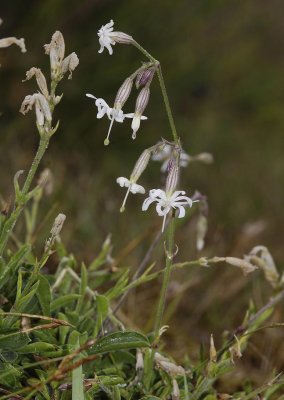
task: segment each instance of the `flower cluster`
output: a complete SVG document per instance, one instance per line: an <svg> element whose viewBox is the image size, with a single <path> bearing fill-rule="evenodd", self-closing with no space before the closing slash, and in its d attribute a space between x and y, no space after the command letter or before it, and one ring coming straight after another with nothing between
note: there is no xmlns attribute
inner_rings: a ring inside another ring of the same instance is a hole
<svg viewBox="0 0 284 400"><path fill-rule="evenodd" d="M51 128L52 118L52 113L54 108L61 100L62 96L55 96L55 90L57 85L67 72L69 72L69 79L70 79L74 70L77 66L79 62L77 55L73 52L64 59L65 49L65 44L62 32L56 31L53 35L50 43L44 46L46 54L50 55L51 77L52 82L50 92L48 88L46 79L40 68L33 67L26 72L26 80L30 80L31 78L35 77L40 91L31 95L27 95L23 101L21 106L20 111L24 115L34 107L36 115L36 121L40 134L47 133L51 136L57 129L58 123L55 128Z"/></svg>
<svg viewBox="0 0 284 400"><path fill-rule="evenodd" d="M146 168L150 160L162 161L162 171L167 173L166 185L165 190L159 189L151 189L148 196L144 201L141 209L145 212L152 203L156 203L156 210L159 216L163 217L162 231L164 231L168 214L180 218L185 217L186 207L192 207L193 203L200 200L193 200L182 190L176 190L178 184L180 167L186 167L191 158L183 151L178 140L173 143L163 141L143 151L137 161L129 178L121 176L117 178L117 183L122 187L128 188L119 211L124 212L126 203L129 193L136 194L145 194L146 190L143 186L137 183L138 180ZM131 127L132 129L132 139L135 139L142 120L148 119L143 114L148 104L150 96L150 85L156 73L159 72L159 63L150 56L150 62L144 63L122 83L116 95L113 106L109 106L105 100L88 93L87 92L86 96L95 100L95 104L97 108L97 118L100 119L106 115L110 122L109 128L103 144L108 145L110 141L110 135L114 121L121 123L126 119L132 119ZM100 46L99 54L106 48L111 56L113 53L113 46L117 43L138 45L132 37L122 32L114 31L114 23L112 19L110 22L99 29L98 34ZM133 113L124 113L123 108L132 91L134 80L136 89L140 90L136 99L135 109Z"/></svg>
<svg viewBox="0 0 284 400"><path fill-rule="evenodd" d="M119 89L116 96L113 107L110 107L104 99L98 98L91 94L86 94L86 96L95 99L95 103L98 109L97 118L101 118L106 114L110 122L110 124L107 135L104 141L105 146L109 144L109 138L114 121L122 123L127 118L132 119L131 127L132 129L132 139L135 139L138 131L140 127L141 121L148 119L143 114L147 106L150 96L150 86L156 71L157 65L152 62L145 63L139 68L125 80ZM112 46L117 43L126 44L136 44L132 37L122 32L114 32L113 27L114 23L112 19L109 23L102 27L98 32L100 47L99 53L102 53L105 47L111 56L113 53ZM136 80L135 85L137 90L141 89L137 97L134 113L124 113L122 109L131 94L134 80Z"/></svg>

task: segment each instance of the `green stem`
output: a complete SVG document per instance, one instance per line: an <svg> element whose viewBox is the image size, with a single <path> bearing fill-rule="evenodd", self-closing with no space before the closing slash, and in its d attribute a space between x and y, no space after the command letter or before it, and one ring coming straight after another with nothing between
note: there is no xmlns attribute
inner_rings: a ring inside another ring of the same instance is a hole
<svg viewBox="0 0 284 400"><path fill-rule="evenodd" d="M165 307L167 291L173 262L173 258L174 236L174 219L171 215L171 220L167 232L167 238L166 261L166 265L164 270L162 286L156 315L154 331L154 341L157 341L159 337L159 332L162 325L163 316Z"/></svg>
<svg viewBox="0 0 284 400"><path fill-rule="evenodd" d="M171 108L169 101L163 76L162 71L160 63L159 66L157 70L157 73L161 90L166 110L173 138L176 144L179 140L174 121Z"/></svg>
<svg viewBox="0 0 284 400"><path fill-rule="evenodd" d="M50 137L49 134L43 134L43 135L40 140L39 146L36 154L29 171L25 182L22 191L23 194L27 194L30 188L31 184L39 165L42 158L48 146Z"/></svg>
<svg viewBox="0 0 284 400"><path fill-rule="evenodd" d="M151 54L138 43L134 40L134 46L140 51L152 62L156 64L157 68L157 73L161 90L169 122L173 139L175 143L178 143L179 139L175 125L173 116L165 84L162 72L161 66L159 61L154 58Z"/></svg>
<svg viewBox="0 0 284 400"><path fill-rule="evenodd" d="M30 188L31 184L40 162L48 146L50 137L48 134L43 134L41 137L38 149L28 174L21 193L23 196L27 195ZM27 201L23 200L25 201L18 203L15 208L3 226L0 236L0 256L2 256L6 246L11 233L21 213L25 206Z"/></svg>
<svg viewBox="0 0 284 400"><path fill-rule="evenodd" d="M166 298L173 262L174 235L174 217L170 216L171 220L168 227L167 232L166 260L166 264L163 275L163 280L159 300L155 319L154 332L153 348L151 352L150 361L150 367L146 373L145 380L145 385L147 390L149 391L151 387L152 380L154 368L153 368L155 353L155 348L157 343L159 339L159 333L162 326L164 311L165 310Z"/></svg>

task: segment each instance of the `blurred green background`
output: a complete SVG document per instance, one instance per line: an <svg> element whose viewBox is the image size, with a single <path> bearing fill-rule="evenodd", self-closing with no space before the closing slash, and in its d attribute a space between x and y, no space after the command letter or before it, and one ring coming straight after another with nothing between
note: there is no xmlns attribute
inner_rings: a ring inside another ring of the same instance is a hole
<svg viewBox="0 0 284 400"><path fill-rule="evenodd" d="M113 234L114 254L138 235L145 235L147 241L126 257L126 262L135 266L150 242L154 232L160 228L160 220L153 209L146 214L141 212L142 195L130 197L125 214L119 214L119 208L125 192L114 182L118 176L128 176L140 153L163 137L170 138L169 128L157 82L153 82L150 101L146 112L149 121L143 122L136 141L132 142L130 124L114 124L110 147L104 147L103 143L108 127L108 120L96 120L96 106L84 94L88 92L103 98L111 105L122 81L139 67L144 58L136 49L129 46L115 45L113 57L105 51L102 55L98 54L97 30L111 19L115 21L115 29L129 33L161 62L178 129L185 150L192 155L205 151L213 154L215 161L213 165L191 164L182 174L182 186L190 195L197 189L207 196L209 204L209 229L206 246L201 255L242 255L258 244L268 246L280 266L284 260L283 249L284 219L283 207L284 189L284 112L284 28L283 21L284 3L280 0L158 0L154 1L140 0L65 0L31 1L15 0L1 3L1 37L12 36L25 37L28 52L22 55L17 48L1 49L0 87L1 164L0 176L2 196L7 199L12 191L12 177L17 170L28 168L38 141L33 115L22 116L18 112L22 99L35 90L35 82L22 83L27 69L36 65L48 74L49 60L44 54L42 45L50 41L52 33L59 28L65 37L67 52L75 51L81 61L70 82L65 80L58 89L65 94L56 111L56 117L60 119L60 126L43 161L43 166L51 168L55 181L54 193L44 201L42 216L54 205L53 215L60 211L68 215L63 234L68 248L81 259L92 260L109 231ZM202 273L202 285L191 289L175 315L183 319L185 326L191 321L191 334L199 338L211 331L235 326L239 323L252 292L260 306L270 290L259 277L247 280L225 267L219 267L206 273L192 272L197 278ZM194 221L184 221L178 234L179 260L187 260L197 256L194 244ZM147 189L162 185L158 163L152 163L140 181ZM194 304L202 298L193 318L187 304ZM136 99L134 95L124 108L128 112L132 111ZM176 278L182 281L188 278L188 272ZM145 301L145 294L137 294L139 302ZM207 286L214 288L212 300ZM244 287L248 287L248 294L242 296ZM200 323L200 317L204 322L204 331Z"/></svg>

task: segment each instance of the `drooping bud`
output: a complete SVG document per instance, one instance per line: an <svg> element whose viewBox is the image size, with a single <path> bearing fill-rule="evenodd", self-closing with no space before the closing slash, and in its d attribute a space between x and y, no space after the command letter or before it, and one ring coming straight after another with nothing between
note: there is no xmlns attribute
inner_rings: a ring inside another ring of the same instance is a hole
<svg viewBox="0 0 284 400"><path fill-rule="evenodd" d="M167 176L166 183L166 187L165 191L167 194L167 195L171 196L175 190L177 186L179 177L179 167L178 163L176 159L171 159L168 164L169 171Z"/></svg>
<svg viewBox="0 0 284 400"><path fill-rule="evenodd" d="M133 84L133 80L131 78L127 78L123 83L119 89L116 96L114 104L114 107L116 110L120 110L124 105L127 100L128 99L132 89Z"/></svg>
<svg viewBox="0 0 284 400"><path fill-rule="evenodd" d="M136 102L135 111L131 127L133 131L132 138L135 139L136 137L136 133L138 130L140 126L141 117L148 103L150 95L150 90L148 86L147 86L142 89L138 95Z"/></svg>
<svg viewBox="0 0 284 400"><path fill-rule="evenodd" d="M147 85L145 84L150 84L154 76L156 70L155 67L149 67L151 68L142 69L137 75L135 84L137 89L138 89L142 86Z"/></svg>
<svg viewBox="0 0 284 400"><path fill-rule="evenodd" d="M69 74L68 79L72 79L72 73L78 65L79 63L79 59L75 52L73 52L63 60L61 69L62 75L63 75L69 71Z"/></svg>
<svg viewBox="0 0 284 400"><path fill-rule="evenodd" d="M143 151L143 152L138 159L136 163L130 176L130 180L133 182L136 182L139 178L146 168L149 162L151 155L151 150L147 149Z"/></svg>
<svg viewBox="0 0 284 400"><path fill-rule="evenodd" d="M45 77L42 72L40 68L32 67L31 69L26 72L26 80L30 80L34 75L36 77L37 85L38 83L39 88L44 96L45 96L47 100L49 96L49 94Z"/></svg>

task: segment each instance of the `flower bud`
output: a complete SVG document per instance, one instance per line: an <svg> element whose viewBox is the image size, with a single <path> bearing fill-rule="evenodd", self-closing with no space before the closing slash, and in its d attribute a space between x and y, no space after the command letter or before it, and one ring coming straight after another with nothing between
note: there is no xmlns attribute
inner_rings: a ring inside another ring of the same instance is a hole
<svg viewBox="0 0 284 400"><path fill-rule="evenodd" d="M41 69L33 67L31 69L26 72L26 80L30 80L34 75L36 78L37 83L39 87L39 88L44 96L48 99L49 95L49 94L45 77L42 72Z"/></svg>
<svg viewBox="0 0 284 400"><path fill-rule="evenodd" d="M64 59L62 63L61 70L62 75L65 75L69 70L69 74L68 79L72 79L72 73L78 65L79 64L79 60L78 57L75 52L72 52L71 54Z"/></svg>
<svg viewBox="0 0 284 400"><path fill-rule="evenodd" d="M145 69L144 69L137 74L136 81L136 88L138 89L142 86L146 85L147 83L151 83L152 80L155 73L155 68L153 67Z"/></svg>
<svg viewBox="0 0 284 400"><path fill-rule="evenodd" d="M62 213L60 213L55 219L51 230L50 233L53 236L57 236L59 235L61 231L66 218L66 215Z"/></svg>
<svg viewBox="0 0 284 400"><path fill-rule="evenodd" d="M168 164L169 168L169 170L166 181L166 187L165 192L166 190L167 195L171 195L175 190L178 183L179 175L179 167L176 159L171 159Z"/></svg>
<svg viewBox="0 0 284 400"><path fill-rule="evenodd" d="M135 110L135 114L137 114L142 115L148 103L150 95L150 90L148 86L142 89L138 95L136 102Z"/></svg>
<svg viewBox="0 0 284 400"><path fill-rule="evenodd" d="M116 96L114 104L114 108L120 110L124 105L127 100L128 99L132 89L133 84L133 80L131 78L127 78L123 83L119 89Z"/></svg>
<svg viewBox="0 0 284 400"><path fill-rule="evenodd" d="M132 44L134 42L133 37L125 33L117 31L113 31L115 32L112 32L111 37L115 42L122 44Z"/></svg>
<svg viewBox="0 0 284 400"><path fill-rule="evenodd" d="M136 182L139 178L146 168L149 162L151 156L151 152L149 149L145 149L138 159L135 165L131 175L130 178L131 181Z"/></svg>
<svg viewBox="0 0 284 400"><path fill-rule="evenodd" d="M136 371L139 371L144 369L143 353L142 353L140 349L137 349L136 356Z"/></svg>
<svg viewBox="0 0 284 400"><path fill-rule="evenodd" d="M50 237L46 242L45 247L45 252L49 251L53 245L55 241L56 240L57 240L59 235L61 231L66 218L66 217L64 214L60 213L55 219L51 230L50 233L51 236Z"/></svg>

